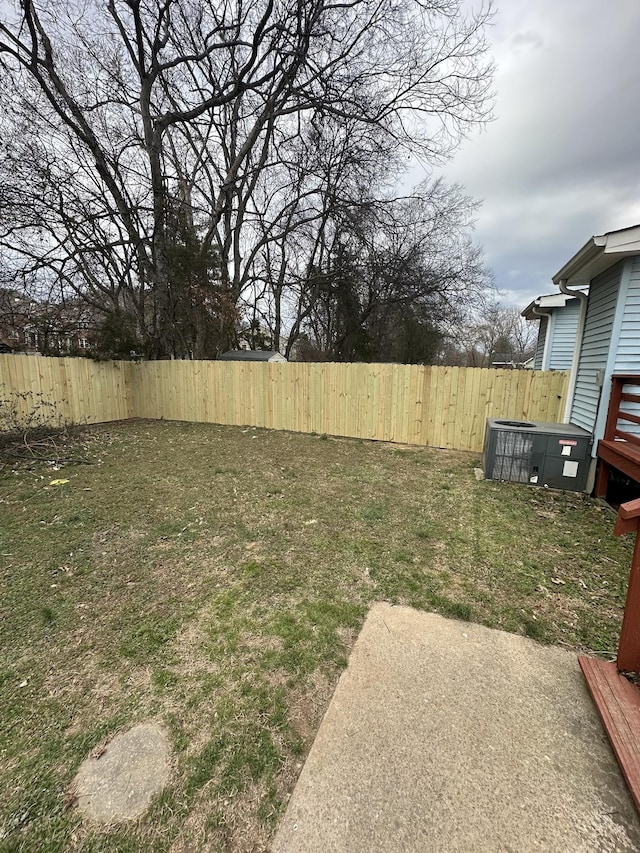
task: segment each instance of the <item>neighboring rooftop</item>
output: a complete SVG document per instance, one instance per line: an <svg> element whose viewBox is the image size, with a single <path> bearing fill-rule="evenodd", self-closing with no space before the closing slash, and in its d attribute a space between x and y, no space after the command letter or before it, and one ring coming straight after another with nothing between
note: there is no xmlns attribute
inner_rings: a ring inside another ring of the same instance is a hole
<svg viewBox="0 0 640 853"><path fill-rule="evenodd" d="M568 302L577 297L570 296L560 293L542 295L533 300L521 313L521 316L529 320L535 320L540 318L534 311L534 309L545 313L553 308L564 307Z"/></svg>
<svg viewBox="0 0 640 853"><path fill-rule="evenodd" d="M231 350L220 355L218 359L223 360L252 361L268 362L285 362L288 360L278 352L271 350Z"/></svg>

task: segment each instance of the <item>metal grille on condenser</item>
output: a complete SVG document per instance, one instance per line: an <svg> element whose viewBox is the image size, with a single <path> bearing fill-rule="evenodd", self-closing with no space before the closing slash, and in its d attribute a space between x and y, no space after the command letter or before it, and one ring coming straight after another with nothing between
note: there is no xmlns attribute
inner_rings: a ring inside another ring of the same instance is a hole
<svg viewBox="0 0 640 853"><path fill-rule="evenodd" d="M498 432L496 436L496 444L495 459L493 469L493 478L513 482L528 483L530 476L530 463L533 444L533 435L525 433L505 432Z"/></svg>

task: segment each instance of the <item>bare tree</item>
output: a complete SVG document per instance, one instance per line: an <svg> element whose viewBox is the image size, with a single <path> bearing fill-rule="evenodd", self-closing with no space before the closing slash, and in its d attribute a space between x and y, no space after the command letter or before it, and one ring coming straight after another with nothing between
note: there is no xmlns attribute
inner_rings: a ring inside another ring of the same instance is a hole
<svg viewBox="0 0 640 853"><path fill-rule="evenodd" d="M408 198L366 203L351 207L337 220L334 213L325 229L325 252L316 259L313 271L313 288L302 289L298 313L299 327L292 330L288 346L296 332L303 333L314 351L334 360L433 361L441 338L471 303L483 298L491 277L483 265L481 253L465 235L473 206L459 189L438 181L421 187L418 195Z"/></svg>
<svg viewBox="0 0 640 853"><path fill-rule="evenodd" d="M521 364L533 355L538 330L524 319L517 308L505 308L495 301L490 301L475 316L459 326L452 336L453 341L447 354L447 360L471 366L488 367L495 361Z"/></svg>
<svg viewBox="0 0 640 853"><path fill-rule="evenodd" d="M469 127L486 117L490 68L484 60L484 28L490 9L465 17L459 0L355 0L347 4L311 0L261 0L250 4L187 0L77 0L20 0L0 22L0 99L3 143L0 170L7 189L0 210L0 242L14 278L28 277L41 287L76 293L99 310L133 317L137 333L150 357L186 354L194 335L181 333L185 306L199 302L232 326L245 305L255 305L265 290L265 262L283 249L282 235L300 231L325 216L324 176L300 168L310 129L323 127L369 139L368 157L399 157L409 149L433 164L446 158ZM172 270L176 232L172 211L177 198L188 212L190 272Z"/></svg>

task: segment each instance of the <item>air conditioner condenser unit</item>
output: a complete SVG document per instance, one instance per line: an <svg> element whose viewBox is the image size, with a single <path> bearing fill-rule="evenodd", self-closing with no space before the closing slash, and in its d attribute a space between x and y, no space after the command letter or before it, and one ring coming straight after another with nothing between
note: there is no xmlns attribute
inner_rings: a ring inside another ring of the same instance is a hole
<svg viewBox="0 0 640 853"><path fill-rule="evenodd" d="M483 470L486 478L543 487L585 492L591 460L592 435L585 430L570 424L505 420L489 418L486 424L483 457Z"/></svg>

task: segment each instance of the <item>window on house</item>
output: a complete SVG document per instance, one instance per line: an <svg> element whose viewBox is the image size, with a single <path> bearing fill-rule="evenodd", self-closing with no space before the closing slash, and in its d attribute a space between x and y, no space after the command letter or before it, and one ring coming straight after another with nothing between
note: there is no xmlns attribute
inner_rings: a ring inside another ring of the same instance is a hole
<svg viewBox="0 0 640 853"><path fill-rule="evenodd" d="M30 348L36 348L37 346L37 334L34 332L30 332L28 336L29 344Z"/></svg>
<svg viewBox="0 0 640 853"><path fill-rule="evenodd" d="M84 338L79 338L78 341L78 348L82 350L86 350L89 349L90 345L88 339Z"/></svg>

